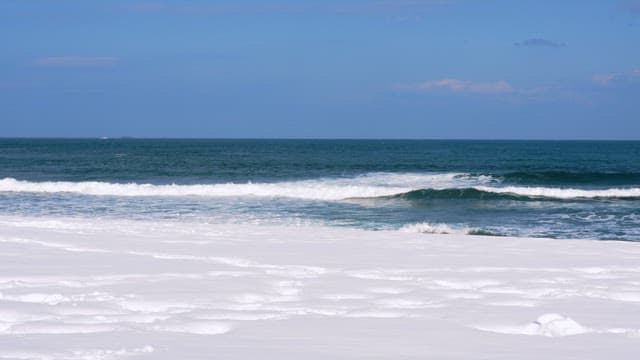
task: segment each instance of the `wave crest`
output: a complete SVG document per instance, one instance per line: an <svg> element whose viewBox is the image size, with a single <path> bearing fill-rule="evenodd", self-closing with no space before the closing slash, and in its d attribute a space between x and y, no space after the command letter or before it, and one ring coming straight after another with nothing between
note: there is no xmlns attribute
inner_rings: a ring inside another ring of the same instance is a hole
<svg viewBox="0 0 640 360"><path fill-rule="evenodd" d="M495 187L478 186L466 188L426 189L412 190L408 192L389 196L395 198L411 201L446 200L456 199L467 200L511 200L518 201L541 200L558 201L576 199L603 199L607 198L616 199L636 199L640 198L640 188L620 188L593 190L566 188L532 187Z"/></svg>
<svg viewBox="0 0 640 360"><path fill-rule="evenodd" d="M433 223L421 222L423 223L408 224L404 225L398 230L402 232L413 233L443 234L461 234L465 235L470 233L474 229L468 228L454 228L446 224L442 223Z"/></svg>
<svg viewBox="0 0 640 360"><path fill-rule="evenodd" d="M331 184L323 184L311 182L267 183L254 183L240 184L230 183L224 184L172 185L160 185L131 183L83 182L30 182L7 178L0 181L0 191L7 192L54 193L72 193L86 195L111 196L179 196L231 197L253 196L262 197L280 197L317 200L340 200L351 197L380 197L410 191L410 188L365 186L346 186Z"/></svg>
<svg viewBox="0 0 640 360"><path fill-rule="evenodd" d="M605 172L583 171L567 171L558 170L554 171L518 171L505 173L500 175L500 179L508 183L536 185L553 184L561 185L564 184L581 184L585 185L594 184L625 185L640 183L640 173L636 172Z"/></svg>
<svg viewBox="0 0 640 360"><path fill-rule="evenodd" d="M489 187L479 186L474 189L481 191L502 194L529 197L553 198L558 199L587 198L640 198L640 188L620 188L598 189L553 188L545 187L517 187L513 186L501 187Z"/></svg>
<svg viewBox="0 0 640 360"><path fill-rule="evenodd" d="M176 184L164 185L129 183L114 183L95 181L72 182L66 181L57 181L35 182L7 178L0 180L0 192L61 193L71 193L87 195L125 196L188 196L231 197L248 196L293 198L313 200L341 200L351 198L371 198L395 195L426 187L451 187L481 184L491 181L489 176L476 177L461 173L418 174L414 173L371 173L350 178L339 178L306 180L271 183L229 183L180 185Z"/></svg>
<svg viewBox="0 0 640 360"><path fill-rule="evenodd" d="M581 189L548 187L495 186L498 182L490 176L477 176L459 173L421 174L374 173L349 178L318 179L269 183L229 183L180 185L176 184L164 185L129 183L115 183L95 181L72 182L66 181L55 181L35 182L5 178L0 180L0 192L51 193L71 193L84 195L127 196L155 196L162 197L185 196L224 197L243 197L247 196L334 201L361 198L387 198L417 201L436 199L474 199L483 200L502 199L513 200L548 199L552 200L605 198L640 199L640 188Z"/></svg>
<svg viewBox="0 0 640 360"><path fill-rule="evenodd" d="M420 222L422 223L407 224L401 227L398 231L409 233L441 234L475 235L490 236L504 236L503 234L479 228L465 227L454 227L444 223L436 223Z"/></svg>

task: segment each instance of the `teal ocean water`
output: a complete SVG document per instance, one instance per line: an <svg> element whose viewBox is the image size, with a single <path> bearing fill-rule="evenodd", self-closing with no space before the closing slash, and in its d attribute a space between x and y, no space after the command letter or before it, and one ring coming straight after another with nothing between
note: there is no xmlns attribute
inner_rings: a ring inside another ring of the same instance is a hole
<svg viewBox="0 0 640 360"><path fill-rule="evenodd" d="M169 140L117 139L0 139L0 216L48 216L156 219L185 222L250 223L290 226L319 225L407 231L627 240L640 241L640 142L574 141L298 140Z"/></svg>

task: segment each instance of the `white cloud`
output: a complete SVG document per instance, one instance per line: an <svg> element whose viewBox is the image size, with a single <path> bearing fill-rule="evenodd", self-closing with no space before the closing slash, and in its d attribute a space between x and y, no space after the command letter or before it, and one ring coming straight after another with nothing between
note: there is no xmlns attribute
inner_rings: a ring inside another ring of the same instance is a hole
<svg viewBox="0 0 640 360"><path fill-rule="evenodd" d="M557 48L564 47L567 45L564 43L555 41L541 38L530 38L516 43L515 42L514 46L531 47L544 47Z"/></svg>
<svg viewBox="0 0 640 360"><path fill-rule="evenodd" d="M615 74L596 74L592 76L592 81L597 84L601 86L609 86L616 79L617 75Z"/></svg>
<svg viewBox="0 0 640 360"><path fill-rule="evenodd" d="M620 84L630 83L640 81L640 69L634 69L627 72L619 73L596 74L592 76L592 81L598 85L605 87L608 87Z"/></svg>
<svg viewBox="0 0 640 360"><path fill-rule="evenodd" d="M44 57L33 60L35 65L45 67L113 67L118 63L119 59L115 57L93 57L71 56L60 56L58 57Z"/></svg>
<svg viewBox="0 0 640 360"><path fill-rule="evenodd" d="M510 93L514 92L514 88L507 82L502 80L494 82L474 82L456 79L440 79L442 80L429 81L420 83L399 85L398 88L405 89L427 91L438 89L445 89L453 92L468 93L495 94L498 93Z"/></svg>

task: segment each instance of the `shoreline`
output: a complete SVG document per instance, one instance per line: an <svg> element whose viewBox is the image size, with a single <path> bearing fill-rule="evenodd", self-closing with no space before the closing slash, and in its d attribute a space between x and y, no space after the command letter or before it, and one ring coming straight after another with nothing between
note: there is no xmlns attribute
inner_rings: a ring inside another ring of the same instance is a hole
<svg viewBox="0 0 640 360"><path fill-rule="evenodd" d="M258 225L218 225L153 221L34 217L0 217L0 360L22 353L34 358L81 358L78 354L109 353L115 358L130 356L158 359L223 357L228 358L365 358L382 357L467 359L471 357L532 359L541 357L635 358L640 334L640 245L634 242L409 233L321 227L289 227Z"/></svg>

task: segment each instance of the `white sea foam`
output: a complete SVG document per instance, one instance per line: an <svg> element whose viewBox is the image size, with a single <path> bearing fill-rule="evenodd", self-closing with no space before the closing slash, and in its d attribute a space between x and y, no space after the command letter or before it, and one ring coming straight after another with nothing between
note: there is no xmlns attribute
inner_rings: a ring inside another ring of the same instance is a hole
<svg viewBox="0 0 640 360"><path fill-rule="evenodd" d="M446 224L442 223L423 223L409 224L405 225L398 229L402 232L413 233L445 234L467 234L473 229L467 228L454 228Z"/></svg>
<svg viewBox="0 0 640 360"><path fill-rule="evenodd" d="M170 324L162 324L153 326L152 329L157 331L161 331L183 333L187 333L199 335L215 335L227 333L233 329L229 324L209 321L189 321L191 322L186 322Z"/></svg>
<svg viewBox="0 0 640 360"><path fill-rule="evenodd" d="M88 349L74 350L66 352L53 352L13 351L4 351L0 352L0 359L23 360L108 360L112 360L147 354L154 352L155 350L152 346L148 345L140 348L128 349L123 348L119 349Z"/></svg>
<svg viewBox="0 0 640 360"><path fill-rule="evenodd" d="M125 196L192 196L225 197L246 196L294 198L316 200L340 200L350 198L361 198L387 196L425 188L433 188L466 187L490 182L492 178L487 176L475 176L460 173L420 174L373 173L349 178L329 178L271 183L233 183L178 185L161 185L130 183L89 182L34 182L5 178L0 181L0 192L63 193L70 193L90 195Z"/></svg>
<svg viewBox="0 0 640 360"><path fill-rule="evenodd" d="M568 317L553 313L549 313L540 316L534 321L528 324L519 326L473 326L477 329L487 331L506 334L529 335L538 335L550 337L558 337L583 334L594 331L581 325L574 320Z"/></svg>
<svg viewBox="0 0 640 360"><path fill-rule="evenodd" d="M503 194L512 194L522 196L556 198L560 199L583 198L611 198L634 197L640 197L640 188L624 188L596 189L587 190L583 189L565 188L531 187L518 187L514 186L502 187L497 187L477 186L475 189L488 192Z"/></svg>
<svg viewBox="0 0 640 360"><path fill-rule="evenodd" d="M455 188L473 188L477 190L494 193L536 197L543 197L563 199L609 197L640 197L640 188L583 189L511 186L487 186L499 182L491 176L478 176L462 173L371 173L364 175L347 178L328 178L270 183L227 183L182 185L176 184L162 185L131 183L117 183L90 181L82 182L53 181L35 182L5 178L0 180L0 192L57 193L72 193L85 195L106 196L185 196L230 197L246 196L288 198L335 201L351 198L368 198L395 195L421 189L432 189L439 190Z"/></svg>
<svg viewBox="0 0 640 360"><path fill-rule="evenodd" d="M246 224L195 224L191 222L136 221L127 219L0 217L0 239L32 239L36 241L64 241L65 246L105 248L105 253L80 252L66 253L53 246L31 248L31 243L0 241L1 284L7 285L0 295L0 359L117 359L137 356L156 359L192 358L199 355L244 358L300 358L299 354L310 354L311 359L357 357L365 358L373 352L392 359L398 352L416 359L428 354L455 359L468 358L469 351L485 355L486 359L540 357L540 348L555 358L633 359L637 357L640 281L640 243L431 235L325 227L262 226ZM57 221L71 231L60 232L37 224L39 219ZM200 239L211 240L204 246L188 241ZM460 338L465 338L465 351L459 351ZM323 350L314 354L309 349Z"/></svg>

